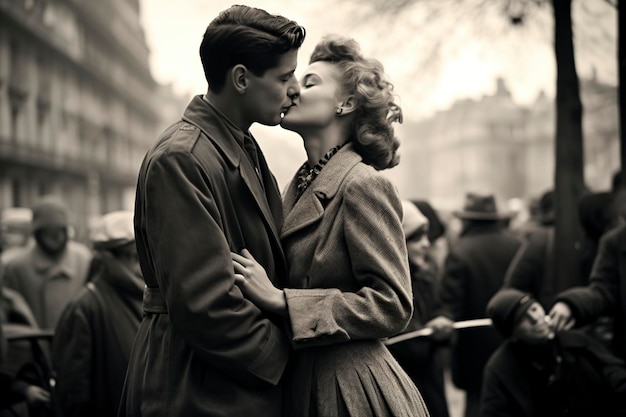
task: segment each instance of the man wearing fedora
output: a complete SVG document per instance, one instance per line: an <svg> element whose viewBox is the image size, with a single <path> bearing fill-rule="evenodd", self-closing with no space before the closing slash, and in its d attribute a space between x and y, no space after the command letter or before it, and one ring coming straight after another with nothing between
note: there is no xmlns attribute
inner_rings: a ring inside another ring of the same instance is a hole
<svg viewBox="0 0 626 417"><path fill-rule="evenodd" d="M443 339L452 335L452 322L457 321L485 318L487 302L502 287L504 276L510 263L522 242L520 238L507 227L512 214L499 212L493 195L489 194L467 193L463 210L453 213L463 222L459 238L452 243L444 264L444 269L439 289L440 303L437 316L426 325L432 329L436 338ZM478 417L483 368L489 357L502 341L501 336L491 327L479 327L460 330L452 339L451 362L452 379L456 387L465 391L466 398L465 417Z"/></svg>

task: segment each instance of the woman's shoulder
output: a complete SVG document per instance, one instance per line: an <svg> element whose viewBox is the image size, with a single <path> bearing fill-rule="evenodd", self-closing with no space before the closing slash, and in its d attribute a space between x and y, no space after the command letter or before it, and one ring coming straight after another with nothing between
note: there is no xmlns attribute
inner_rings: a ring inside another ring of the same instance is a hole
<svg viewBox="0 0 626 417"><path fill-rule="evenodd" d="M385 176L379 171L370 165L360 161L352 168L347 177L347 181L356 184L375 185L379 184L388 187L395 187L390 179Z"/></svg>

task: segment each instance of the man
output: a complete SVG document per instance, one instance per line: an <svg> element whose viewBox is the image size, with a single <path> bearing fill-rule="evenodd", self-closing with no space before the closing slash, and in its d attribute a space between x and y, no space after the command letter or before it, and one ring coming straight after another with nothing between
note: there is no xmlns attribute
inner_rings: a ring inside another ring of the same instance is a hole
<svg viewBox="0 0 626 417"><path fill-rule="evenodd" d="M498 213L494 196L468 193L463 210L454 213L463 223L461 234L457 241L452 244L445 262L443 276L440 284L439 293L441 305L439 315L426 325L433 329L433 338L443 339L451 334L453 321L484 318L487 302L502 286L505 273L513 257L520 246L522 242L507 226L511 213ZM453 383L466 393L465 417L478 417L483 367L494 350L498 347L502 340L493 328L482 328L464 329L456 335L451 352L451 367Z"/></svg>
<svg viewBox="0 0 626 417"><path fill-rule="evenodd" d="M514 257L504 278L504 286L516 288L523 291L531 293L546 310L553 304L555 295L558 290L555 288L553 246L555 225L554 220L554 193L552 189L542 194L539 202L538 225L521 232L523 239L523 243Z"/></svg>
<svg viewBox="0 0 626 417"><path fill-rule="evenodd" d="M495 327L506 340L494 353L485 367L481 404L481 417L532 417L585 416L596 415L606 417L626 415L626 367L623 361L613 355L603 346L586 333L578 330L554 332L542 305L528 293L511 288L504 288L489 301L487 312Z"/></svg>
<svg viewBox="0 0 626 417"><path fill-rule="evenodd" d="M261 311L244 298L236 285L230 253L248 249L263 266L278 288L288 273L278 234L282 224L281 200L277 184L248 129L253 122L275 126L300 92L295 73L298 51L305 37L304 28L283 17L245 6L232 6L210 22L200 47L200 54L209 88L207 94L193 98L180 121L167 128L146 156L139 173L135 210L135 230L139 260L147 288L144 294L144 317L140 325L131 356L119 416L282 416L282 395L280 382L291 349L281 319Z"/></svg>
<svg viewBox="0 0 626 417"><path fill-rule="evenodd" d="M80 416L106 417L116 415L131 349L142 315L142 297L144 285L137 256L134 234L132 211L114 211L103 215L92 231L91 240L99 261L99 266L93 278L64 311L57 326L52 346L52 363L56 376L55 394L57 402L65 417Z"/></svg>
<svg viewBox="0 0 626 417"><path fill-rule="evenodd" d="M550 311L556 329L561 330L593 323L601 317L612 317L612 336L611 345L615 354L626 361L626 225L621 225L607 232L601 237L598 251L589 280L589 285L573 287L562 292L556 296L556 302Z"/></svg>
<svg viewBox="0 0 626 417"><path fill-rule="evenodd" d="M563 291L557 295L556 300L549 313L557 330L568 329L589 324L601 324L603 319L610 324L610 331L609 344L616 355L626 361L626 225L624 221L626 217L626 188L621 182L621 171L614 173L609 203L603 205L602 210L606 215L598 231L603 231L599 238L597 253L589 275L588 286L577 286Z"/></svg>
<svg viewBox="0 0 626 417"><path fill-rule="evenodd" d="M69 302L85 284L92 256L91 251L84 245L69 239L69 214L67 209L56 196L46 196L33 208L32 221L32 228L35 244L27 246L7 262L4 277L6 286L18 292L28 304L39 327L43 329L54 329L63 310Z"/></svg>

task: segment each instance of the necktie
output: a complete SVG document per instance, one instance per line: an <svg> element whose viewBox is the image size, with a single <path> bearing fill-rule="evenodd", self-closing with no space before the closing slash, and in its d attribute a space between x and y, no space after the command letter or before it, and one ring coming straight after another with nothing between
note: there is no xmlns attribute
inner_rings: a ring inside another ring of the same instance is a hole
<svg viewBox="0 0 626 417"><path fill-rule="evenodd" d="M256 146L254 142L250 136L244 135L244 147L254 168L258 178L263 187L263 182L261 174L259 170L259 166L258 151Z"/></svg>

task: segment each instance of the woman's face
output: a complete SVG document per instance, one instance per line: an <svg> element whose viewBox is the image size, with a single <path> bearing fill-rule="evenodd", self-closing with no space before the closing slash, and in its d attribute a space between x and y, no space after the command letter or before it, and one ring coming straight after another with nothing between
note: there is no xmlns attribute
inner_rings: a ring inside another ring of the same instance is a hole
<svg viewBox="0 0 626 417"><path fill-rule="evenodd" d="M299 88L295 74L298 50L294 49L281 56L278 65L265 71L262 76L256 76L250 70L247 74L248 85L245 95L245 106L248 118L261 124L266 125L273 126L279 123L281 119L280 115L288 109L292 104L292 96L299 93Z"/></svg>
<svg viewBox="0 0 626 417"><path fill-rule="evenodd" d="M423 262L427 255L428 251L430 247L430 242L428 238L428 226L424 225L419 228L408 236L406 238L407 249L409 258L415 262Z"/></svg>
<svg viewBox="0 0 626 417"><path fill-rule="evenodd" d="M337 109L341 104L340 94L341 88L337 66L327 62L318 61L309 66L301 78L300 96L284 116L281 123L282 127L293 131L300 132L310 129L323 128L335 119Z"/></svg>

